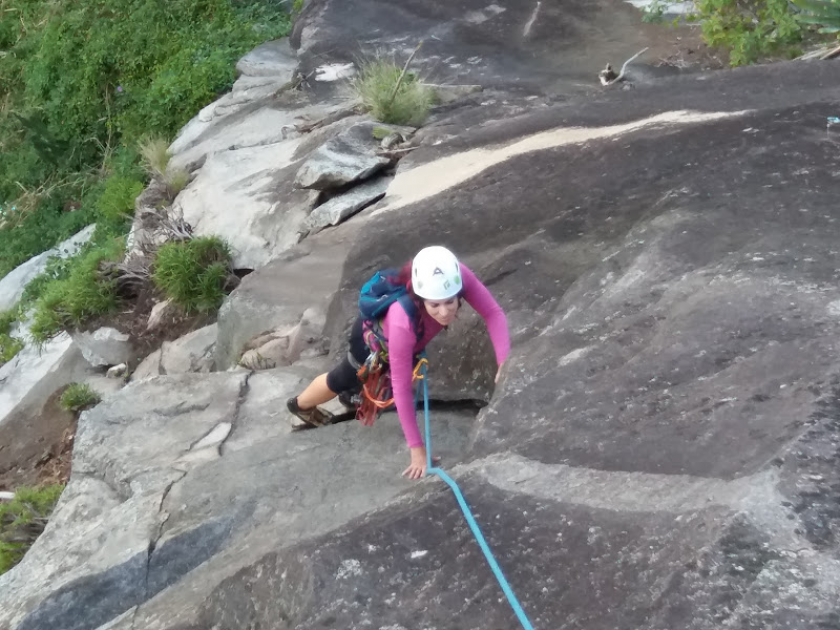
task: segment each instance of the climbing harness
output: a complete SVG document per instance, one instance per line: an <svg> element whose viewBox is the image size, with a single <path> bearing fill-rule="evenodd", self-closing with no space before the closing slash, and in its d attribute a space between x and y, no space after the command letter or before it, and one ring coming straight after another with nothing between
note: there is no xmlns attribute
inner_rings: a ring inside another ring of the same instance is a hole
<svg viewBox="0 0 840 630"><path fill-rule="evenodd" d="M387 363L387 354L383 351L372 353L358 371L357 376L362 385L361 398L360 403L357 409L356 417L364 426L372 426L380 414L394 403L391 385L389 367ZM427 358L420 358L414 368L412 382L422 378L420 373L427 363Z"/></svg>
<svg viewBox="0 0 840 630"><path fill-rule="evenodd" d="M434 474L441 478L452 490L470 528L498 582L508 600L522 627L526 630L533 630L533 627L495 559L456 482L442 469L432 466L432 450L429 414L428 380L426 376L427 360L422 356L415 371L415 379L421 380L424 398L425 434L427 457L427 474ZM418 398L420 388L416 391ZM415 409L417 401L415 397Z"/></svg>

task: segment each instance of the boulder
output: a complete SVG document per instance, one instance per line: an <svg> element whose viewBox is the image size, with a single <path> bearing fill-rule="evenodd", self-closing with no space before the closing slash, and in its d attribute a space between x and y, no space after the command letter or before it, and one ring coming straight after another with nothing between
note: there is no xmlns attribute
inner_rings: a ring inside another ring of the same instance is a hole
<svg viewBox="0 0 840 630"><path fill-rule="evenodd" d="M50 396L61 387L83 379L90 367L78 347L66 333L62 333L40 347L29 339L23 349L11 360L0 367L0 424L12 417L39 410Z"/></svg>
<svg viewBox="0 0 840 630"><path fill-rule="evenodd" d="M111 367L107 370L106 375L109 378L115 379L124 378L126 375L128 368L126 363L122 363Z"/></svg>
<svg viewBox="0 0 840 630"><path fill-rule="evenodd" d="M181 130L170 148L172 155L171 166L192 171L200 168L208 157L216 153L288 142L298 142L300 135L297 125L319 121L347 107L355 98L344 82L332 97L319 96L315 98L296 84L299 77L296 56L287 39L263 43L236 64L240 75L229 92L204 108Z"/></svg>
<svg viewBox="0 0 840 630"><path fill-rule="evenodd" d="M90 225L69 239L63 242L54 248L42 253L19 266L8 274L0 278L0 311L10 310L19 301L27 284L44 271L50 259L54 257L67 258L76 254L79 250L91 237L95 229L95 225Z"/></svg>
<svg viewBox="0 0 840 630"><path fill-rule="evenodd" d="M273 257L297 243L297 232L315 205L317 192L293 189L289 184L294 176L296 166L290 166L296 143L289 142L211 154L194 181L179 195L174 204L174 212L181 215L192 227L196 235L221 235L233 248L235 268L259 268Z"/></svg>
<svg viewBox="0 0 840 630"><path fill-rule="evenodd" d="M282 328L260 335L246 344L243 354L238 364L252 370L261 370L293 364L309 349L318 353L317 344L324 326L324 317L322 312L315 308L309 308L304 313L299 323L291 327Z"/></svg>
<svg viewBox="0 0 840 630"><path fill-rule="evenodd" d="M85 359L93 366L111 366L126 362L131 358L132 350L129 335L109 327L102 327L93 332L75 332L71 333L73 340L80 349Z"/></svg>
<svg viewBox="0 0 840 630"><path fill-rule="evenodd" d="M200 329L193 331L174 341L163 342L162 346L144 358L135 369L131 375L131 381L137 381L167 374L171 375L195 372L205 373L213 371L215 366L213 356L218 334L218 324L211 324Z"/></svg>
<svg viewBox="0 0 840 630"><path fill-rule="evenodd" d="M302 229L311 235L316 233L328 226L334 226L346 220L383 197L392 178L388 177L375 177L351 188L349 191L337 195L314 209L304 223Z"/></svg>
<svg viewBox="0 0 840 630"><path fill-rule="evenodd" d="M330 234L325 232L304 241L285 254L280 256L244 278L239 286L226 300L220 309L218 319L219 333L214 356L216 369L224 370L237 364L247 343L267 330L278 329L289 330L300 324L305 312L309 314L306 320L312 323L323 321L339 284L343 259L349 246L352 228L339 233ZM321 338L325 331L316 324L310 328L307 337Z"/></svg>
<svg viewBox="0 0 840 630"><path fill-rule="evenodd" d="M142 380L163 374L161 364L162 350L158 349L150 354L142 360L136 368L130 375L132 381Z"/></svg>
<svg viewBox="0 0 840 630"><path fill-rule="evenodd" d="M178 307L173 303L171 299L166 299L156 304L151 310L146 328L147 331L153 331L160 328L178 312Z"/></svg>
<svg viewBox="0 0 840 630"><path fill-rule="evenodd" d="M82 382L87 385L103 399L122 389L125 385L124 379L119 378L109 377L108 375L96 374L91 374L85 378Z"/></svg>
<svg viewBox="0 0 840 630"><path fill-rule="evenodd" d="M122 626L143 607L160 620L144 622L144 627L199 622L196 614L207 592L279 544L284 547L342 526L368 511L385 505L411 484L396 473L407 462L398 423L385 421L372 430L350 422L317 431L290 434L283 402L315 373L278 370L252 375L236 373L166 376L129 385L80 417L72 477L45 531L19 566L0 577L0 622L5 627L28 629L48 627L58 630ZM450 442L445 454L454 460L467 438L469 416L455 414L440 420L440 435ZM187 585L187 592L172 592L175 584ZM312 468L312 457L329 464Z"/></svg>
<svg viewBox="0 0 840 630"><path fill-rule="evenodd" d="M382 138L377 138L375 130L386 128L390 130L392 126L386 126L370 120L356 124L342 132L316 149L300 167L295 178L295 184L300 187L321 190L339 188L370 177L391 164L392 158L379 154L379 143ZM413 129L406 129L406 133L411 133ZM400 130L405 128L394 128Z"/></svg>
<svg viewBox="0 0 840 630"><path fill-rule="evenodd" d="M218 327L215 323L187 334L173 342L164 342L161 348L160 367L163 374L177 374L191 372L210 372L213 368L213 351L218 333Z"/></svg>
<svg viewBox="0 0 840 630"><path fill-rule="evenodd" d="M199 166L208 154L218 151L228 150L236 146L243 147L256 145L267 141L276 142L286 137L285 126L294 123L286 111L272 111L270 104L271 95L293 79L297 64L294 52L285 38L260 45L240 60L237 64L238 77L231 91L204 108L181 130L170 148L173 166L183 168ZM254 110L255 106L259 111L249 111L247 116L235 115L244 109ZM261 130L255 123L262 123Z"/></svg>
<svg viewBox="0 0 840 630"><path fill-rule="evenodd" d="M236 69L240 77L269 77L273 78L291 80L297 65L294 52L289 43L288 39L284 38L278 40L270 41L260 45L248 53L237 62Z"/></svg>

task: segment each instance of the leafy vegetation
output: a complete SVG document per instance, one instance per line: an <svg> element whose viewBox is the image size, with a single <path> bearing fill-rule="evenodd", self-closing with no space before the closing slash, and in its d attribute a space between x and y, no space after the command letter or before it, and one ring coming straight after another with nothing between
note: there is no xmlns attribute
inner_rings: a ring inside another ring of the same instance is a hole
<svg viewBox="0 0 840 630"><path fill-rule="evenodd" d="M800 22L806 24L811 24L820 26L819 33L834 34L840 32L840 1L836 0L792 0L793 4L797 6L802 12L797 16Z"/></svg>
<svg viewBox="0 0 840 630"><path fill-rule="evenodd" d="M40 343L44 343L65 328L78 326L88 318L112 312L117 306L116 281L101 272L101 264L105 261L120 261L124 253L124 244L122 239L113 239L102 245L89 248L72 261L66 274L44 283L40 288L40 295L35 304L35 311L32 319L31 332L33 339Z"/></svg>
<svg viewBox="0 0 840 630"><path fill-rule="evenodd" d="M700 21L704 39L709 46L726 49L729 53L731 65L736 66L754 63L762 59L773 56L792 57L800 53L798 45L803 36L802 28L787 0L697 0L696 5L697 13L691 18Z"/></svg>
<svg viewBox="0 0 840 630"><path fill-rule="evenodd" d="M27 551L43 531L50 516L64 488L64 485L49 485L38 488L21 487L17 489L13 500L0 502L0 574L5 573L19 563Z"/></svg>
<svg viewBox="0 0 840 630"><path fill-rule="evenodd" d="M110 233L123 233L134 215L134 203L136 198L143 190L144 186L143 182L137 179L120 175L113 175L105 181L101 194L96 201L96 217L99 224L99 229L103 229Z"/></svg>
<svg viewBox="0 0 840 630"><path fill-rule="evenodd" d="M362 65L359 75L354 84L355 89L364 106L376 120L391 124L419 126L426 120L435 98L434 91L422 83L415 73L405 71L394 63L383 59L375 59Z"/></svg>
<svg viewBox="0 0 840 630"><path fill-rule="evenodd" d="M0 278L24 261L58 243L103 214L119 220L125 195L137 185L123 180L103 189L101 180L112 175L140 178L127 172L138 160L131 148L141 139L155 135L170 137L200 109L233 83L235 61L255 45L288 33L290 17L279 1L181 0L0 0L0 174ZM183 175L175 173L173 185L186 185ZM100 204L97 197L107 193L108 198Z"/></svg>
<svg viewBox="0 0 840 630"><path fill-rule="evenodd" d="M17 312L13 310L9 311L0 312L0 367L11 360L23 347L23 342L19 339L11 336L11 332L17 318Z"/></svg>
<svg viewBox="0 0 840 630"><path fill-rule="evenodd" d="M667 5L663 0L655 0L642 9L642 21L646 23L663 23Z"/></svg>
<svg viewBox="0 0 840 630"><path fill-rule="evenodd" d="M201 237L182 242L171 242L163 245L157 252L152 278L156 286L188 313L196 311L206 312L218 309L225 297L224 288L226 280L231 271L231 251L225 242L216 237Z"/></svg>
<svg viewBox="0 0 840 630"><path fill-rule="evenodd" d="M89 385L82 383L73 383L67 387L61 396L59 402L61 407L67 411L75 413L94 406L100 402L101 398Z"/></svg>

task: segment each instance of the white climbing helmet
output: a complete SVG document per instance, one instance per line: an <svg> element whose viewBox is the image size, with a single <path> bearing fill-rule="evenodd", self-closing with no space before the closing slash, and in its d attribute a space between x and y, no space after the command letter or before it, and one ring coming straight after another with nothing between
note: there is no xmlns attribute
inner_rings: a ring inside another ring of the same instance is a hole
<svg viewBox="0 0 840 630"><path fill-rule="evenodd" d="M412 286L416 295L424 299L437 300L447 300L458 294L463 287L459 261L452 252L441 246L431 246L423 249L414 257L412 264Z"/></svg>

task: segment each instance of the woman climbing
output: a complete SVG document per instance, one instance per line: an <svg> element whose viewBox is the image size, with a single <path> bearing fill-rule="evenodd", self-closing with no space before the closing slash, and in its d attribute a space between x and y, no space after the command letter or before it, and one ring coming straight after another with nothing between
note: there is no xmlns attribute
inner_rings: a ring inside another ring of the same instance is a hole
<svg viewBox="0 0 840 630"><path fill-rule="evenodd" d="M410 466L402 474L414 480L423 477L426 470L426 451L417 424L412 382L415 358L440 331L454 321L463 297L484 319L497 357L496 382L511 347L505 314L488 290L467 267L458 261L454 254L442 246L424 247L399 273L395 283L401 289L405 287L405 297L391 302L383 318L374 323L360 316L351 329L349 355L331 371L317 377L302 393L286 402L290 412L305 422L318 427L329 423L329 417L318 406L347 391L358 391L360 368L364 367L373 349L387 357L394 403L410 451Z"/></svg>

